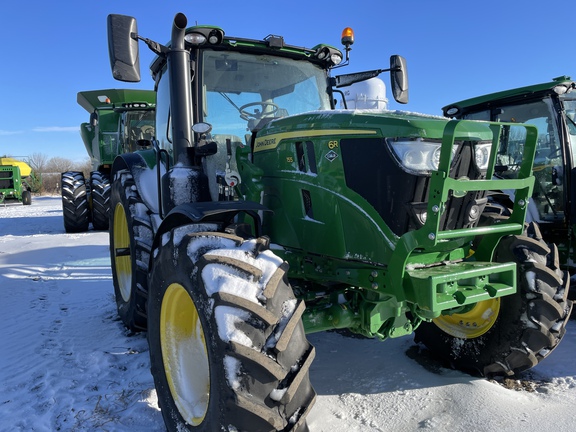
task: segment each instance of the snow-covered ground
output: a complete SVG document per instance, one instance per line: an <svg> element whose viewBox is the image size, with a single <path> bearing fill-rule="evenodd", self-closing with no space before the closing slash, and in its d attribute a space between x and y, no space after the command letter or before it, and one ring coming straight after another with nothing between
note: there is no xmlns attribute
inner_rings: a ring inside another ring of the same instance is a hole
<svg viewBox="0 0 576 432"><path fill-rule="evenodd" d="M148 346L144 335L128 333L117 318L111 277L107 232L64 233L60 198L39 197L29 206L13 203L0 207L0 409L0 431L163 431L164 427L149 369ZM508 383L511 388L441 367L426 357L426 352L409 337L381 342L365 339L346 338L332 331L309 336L318 351L310 376L319 397L308 420L311 432L432 431L468 432L525 431L575 431L576 381L576 321L570 321L567 334L560 346L541 364L525 376L526 381Z"/></svg>

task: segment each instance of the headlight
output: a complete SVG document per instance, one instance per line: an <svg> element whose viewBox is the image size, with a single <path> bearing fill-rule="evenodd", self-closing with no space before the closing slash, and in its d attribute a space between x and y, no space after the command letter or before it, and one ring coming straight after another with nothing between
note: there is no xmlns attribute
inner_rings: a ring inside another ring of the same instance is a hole
<svg viewBox="0 0 576 432"><path fill-rule="evenodd" d="M315 56L320 60L322 60L328 63L330 68L341 63L343 58L342 53L338 50L332 47L324 45L320 45L315 47L316 51Z"/></svg>
<svg viewBox="0 0 576 432"><path fill-rule="evenodd" d="M438 170L441 152L441 142L418 138L416 139L387 139L388 144L404 169L408 172L416 174L428 174L434 171ZM485 170L488 168L492 143L490 142L474 142L474 153L475 163L478 169ZM452 149L452 161L458 148L456 143Z"/></svg>
<svg viewBox="0 0 576 432"><path fill-rule="evenodd" d="M386 139L400 163L406 171L417 174L427 174L438 169L440 159L441 147L441 143L436 141L427 141L420 138L412 140L407 139L401 140ZM457 147L452 147L452 157L453 157Z"/></svg>
<svg viewBox="0 0 576 432"><path fill-rule="evenodd" d="M475 162L477 167L481 170L486 170L488 167L491 149L491 143L476 143L475 146Z"/></svg>

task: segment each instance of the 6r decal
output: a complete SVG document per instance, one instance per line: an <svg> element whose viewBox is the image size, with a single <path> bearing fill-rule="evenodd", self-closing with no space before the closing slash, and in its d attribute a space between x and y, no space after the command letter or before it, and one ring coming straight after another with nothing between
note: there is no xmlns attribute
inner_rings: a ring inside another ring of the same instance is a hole
<svg viewBox="0 0 576 432"><path fill-rule="evenodd" d="M340 143L336 140L330 140L327 145L330 150L325 156L326 159L331 162L337 158L338 157L338 153L337 153L332 149L338 148Z"/></svg>

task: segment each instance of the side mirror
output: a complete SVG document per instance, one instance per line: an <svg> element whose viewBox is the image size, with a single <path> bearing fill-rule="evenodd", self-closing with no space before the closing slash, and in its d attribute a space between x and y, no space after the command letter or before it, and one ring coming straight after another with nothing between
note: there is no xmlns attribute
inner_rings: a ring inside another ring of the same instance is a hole
<svg viewBox="0 0 576 432"><path fill-rule="evenodd" d="M394 99L399 103L405 104L408 103L408 80L406 64L406 60L402 56L396 55L390 56L391 85Z"/></svg>
<svg viewBox="0 0 576 432"><path fill-rule="evenodd" d="M108 44L110 61L113 77L117 80L127 82L140 82L140 72L137 24L135 18L123 15L111 14L107 17Z"/></svg>

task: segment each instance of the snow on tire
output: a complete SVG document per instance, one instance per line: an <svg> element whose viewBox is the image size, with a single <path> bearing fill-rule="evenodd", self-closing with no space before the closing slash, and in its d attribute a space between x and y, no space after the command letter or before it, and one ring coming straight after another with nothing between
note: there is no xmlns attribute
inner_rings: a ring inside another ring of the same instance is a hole
<svg viewBox="0 0 576 432"><path fill-rule="evenodd" d="M517 294L477 303L472 309L458 314L442 316L429 323L423 323L416 331L416 341L421 342L436 356L448 362L452 367L490 377L497 376L512 376L535 366L552 352L563 338L573 304L568 298L569 275L560 270L556 245L549 246L543 240L538 226L533 223L526 226L524 235L507 236L500 241L495 252L495 262L517 262Z"/></svg>
<svg viewBox="0 0 576 432"><path fill-rule="evenodd" d="M267 238L247 240L223 233L194 233L194 225L189 225L165 234L158 250L154 252L154 263L149 286L148 329L151 363L158 399L168 431L307 431L305 419L315 400L315 393L309 381L309 368L316 352L306 339L301 318L305 303L296 300L286 277L287 265L269 250Z"/></svg>
<svg viewBox="0 0 576 432"><path fill-rule="evenodd" d="M153 236L151 217L139 194L133 178L130 172L125 169L117 173L111 187L109 236L110 240L110 253L114 288L118 312L125 326L133 331L141 331L146 329L146 309L148 266Z"/></svg>
<svg viewBox="0 0 576 432"><path fill-rule="evenodd" d="M64 225L66 232L71 233L84 232L88 230L90 219L90 215L87 192L84 176L82 172L70 171L61 174L61 187L63 214Z"/></svg>

